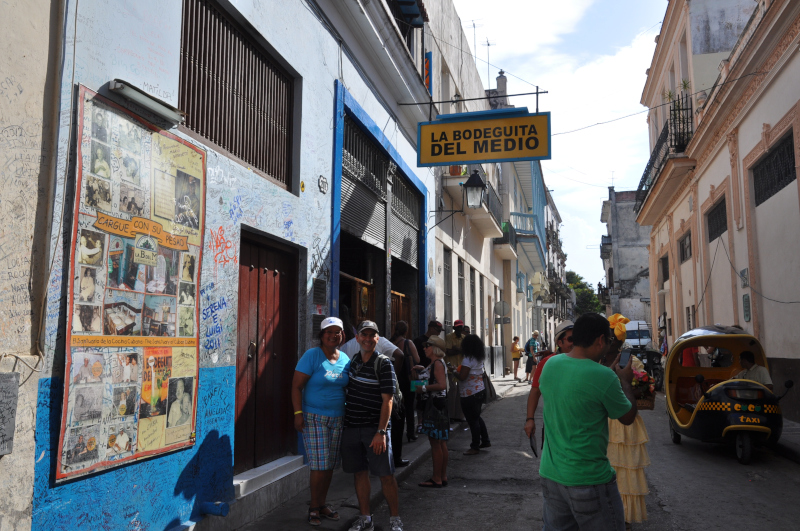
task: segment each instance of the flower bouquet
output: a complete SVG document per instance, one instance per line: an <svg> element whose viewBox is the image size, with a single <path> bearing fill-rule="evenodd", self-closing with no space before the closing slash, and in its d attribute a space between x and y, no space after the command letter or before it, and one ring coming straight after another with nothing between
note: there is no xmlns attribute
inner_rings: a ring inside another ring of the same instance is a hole
<svg viewBox="0 0 800 531"><path fill-rule="evenodd" d="M640 410L653 410L655 403L655 383L653 379L647 372L633 369L634 377L632 383L634 393L637 398L637 408Z"/></svg>

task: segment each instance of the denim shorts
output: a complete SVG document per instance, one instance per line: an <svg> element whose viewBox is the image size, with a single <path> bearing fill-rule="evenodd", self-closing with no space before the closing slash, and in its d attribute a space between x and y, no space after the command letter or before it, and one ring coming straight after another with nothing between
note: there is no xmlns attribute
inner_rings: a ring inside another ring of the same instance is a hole
<svg viewBox="0 0 800 531"><path fill-rule="evenodd" d="M543 500L543 531L625 531L624 509L615 476L610 482L598 485L568 487L541 476Z"/></svg>
<svg viewBox="0 0 800 531"><path fill-rule="evenodd" d="M343 472L354 473L369 470L370 474L379 477L394 475L395 468L391 442L391 430L387 430L386 441L386 451L378 455L375 454L370 446L377 431L377 427L361 428L349 428L343 429L341 443L341 456Z"/></svg>

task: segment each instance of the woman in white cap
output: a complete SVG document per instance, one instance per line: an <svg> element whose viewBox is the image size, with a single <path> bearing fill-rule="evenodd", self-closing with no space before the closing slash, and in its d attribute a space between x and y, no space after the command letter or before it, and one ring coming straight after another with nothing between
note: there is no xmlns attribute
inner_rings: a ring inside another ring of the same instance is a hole
<svg viewBox="0 0 800 531"><path fill-rule="evenodd" d="M310 471L311 502L307 521L313 526L321 526L321 518L339 520L339 515L332 505L325 503L328 489L339 458L345 408L345 392L349 379L349 357L338 349L343 334L343 322L337 317L328 317L321 322L319 336L320 346L306 351L298 362L293 379L291 396L294 412L294 428L302 434Z"/></svg>

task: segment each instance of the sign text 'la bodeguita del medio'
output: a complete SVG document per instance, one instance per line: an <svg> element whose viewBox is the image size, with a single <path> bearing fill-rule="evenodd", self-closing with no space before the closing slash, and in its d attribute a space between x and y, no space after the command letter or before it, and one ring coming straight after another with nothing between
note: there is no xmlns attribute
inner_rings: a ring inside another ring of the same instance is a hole
<svg viewBox="0 0 800 531"><path fill-rule="evenodd" d="M478 113L465 113L458 115L441 116L437 121L418 124L418 166L435 166L470 163L550 159L550 113L528 114L526 109L513 109L515 115L495 117L496 112Z"/></svg>

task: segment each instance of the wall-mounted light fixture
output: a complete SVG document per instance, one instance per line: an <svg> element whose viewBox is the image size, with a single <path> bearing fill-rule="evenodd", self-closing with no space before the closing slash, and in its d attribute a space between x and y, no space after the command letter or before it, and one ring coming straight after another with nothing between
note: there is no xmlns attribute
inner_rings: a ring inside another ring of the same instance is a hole
<svg viewBox="0 0 800 531"><path fill-rule="evenodd" d="M474 170L467 181L461 184L462 192L466 197L466 206L471 209L475 209L480 208L484 201L487 185L477 170ZM430 228L428 232L447 219L458 213L464 213L464 207L458 210L447 210L439 209L438 213L450 213L444 218ZM462 206L464 202L462 198Z"/></svg>
<svg viewBox="0 0 800 531"><path fill-rule="evenodd" d="M162 118L174 124L179 124L183 122L185 113L160 100L123 80L115 79L109 83L109 90L133 102L157 115Z"/></svg>

